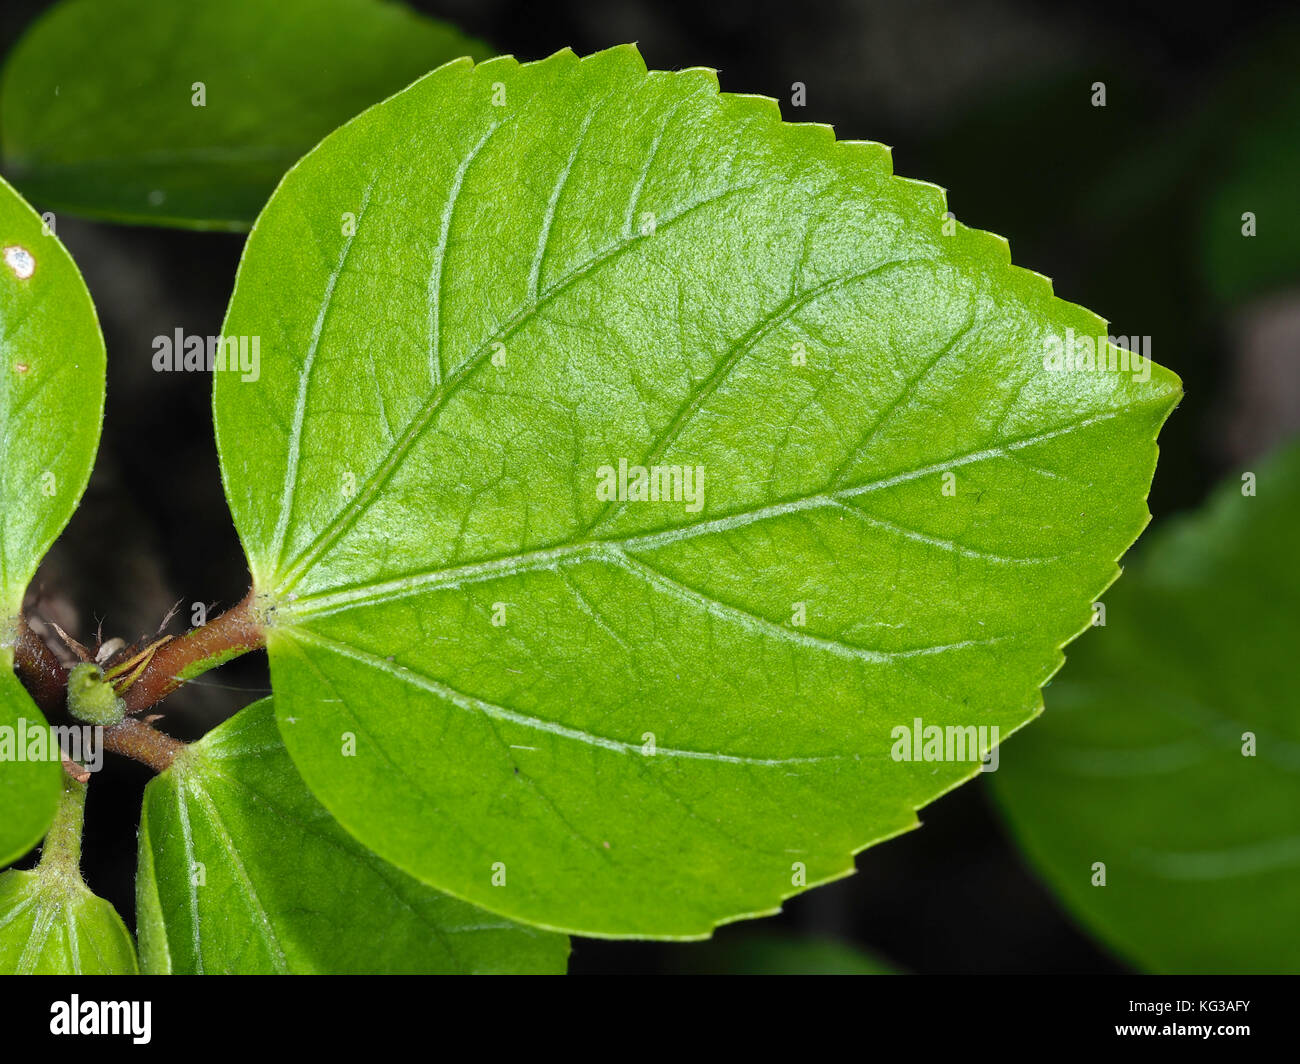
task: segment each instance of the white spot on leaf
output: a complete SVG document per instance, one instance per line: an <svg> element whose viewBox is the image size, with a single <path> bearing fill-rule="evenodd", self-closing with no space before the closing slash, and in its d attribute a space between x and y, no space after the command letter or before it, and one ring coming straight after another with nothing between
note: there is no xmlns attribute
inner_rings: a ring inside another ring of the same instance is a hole
<svg viewBox="0 0 1300 1064"><path fill-rule="evenodd" d="M12 270L19 279L26 280L32 276L36 267L35 259L25 248L18 246L9 246L4 249L4 261Z"/></svg>

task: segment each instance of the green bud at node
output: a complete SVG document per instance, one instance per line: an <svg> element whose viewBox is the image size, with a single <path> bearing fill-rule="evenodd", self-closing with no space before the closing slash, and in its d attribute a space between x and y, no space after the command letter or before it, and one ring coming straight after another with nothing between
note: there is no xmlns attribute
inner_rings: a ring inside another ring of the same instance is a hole
<svg viewBox="0 0 1300 1064"><path fill-rule="evenodd" d="M119 723L125 717L125 705L104 677L103 670L93 663L81 663L71 669L68 676L67 703L69 713L76 719L89 724L107 726Z"/></svg>

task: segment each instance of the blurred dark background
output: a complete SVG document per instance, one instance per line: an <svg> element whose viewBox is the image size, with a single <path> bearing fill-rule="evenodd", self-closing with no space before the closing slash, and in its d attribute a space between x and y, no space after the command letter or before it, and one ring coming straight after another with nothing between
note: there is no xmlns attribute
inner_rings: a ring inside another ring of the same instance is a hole
<svg viewBox="0 0 1300 1064"><path fill-rule="evenodd" d="M842 138L878 140L893 146L896 173L948 187L950 207L963 222L1007 236L1015 262L1053 277L1057 293L1108 318L1113 335L1150 335L1153 358L1182 375L1187 396L1163 432L1151 507L1156 517L1195 505L1224 472L1300 428L1300 275L1286 248L1243 272L1222 249L1237 233L1255 169L1289 171L1296 190L1298 32L1283 3L1239 3L1193 8L1147 2L942 0L884 2L538 3L531 0L417 0L411 5L456 24L522 59L540 58L566 45L580 53L637 40L650 67L715 66L724 89L773 95L789 120L831 123ZM83 271L100 314L109 352L108 406L98 465L81 508L37 575L37 609L81 637L151 634L173 603L182 604L175 631L198 600L228 606L245 592L248 577L221 490L211 426L209 381L204 375L152 373L152 337L178 329L204 335L218 332L244 237L94 224L59 215L59 233ZM773 932L834 939L872 951L902 970L921 972L1113 972L1125 969L1076 927L1019 858L981 781L963 787L922 812L924 828L862 853L856 876L792 900L779 918L721 929L722 945ZM89 883L133 924L135 833L146 768L112 757L89 804L85 870ZM264 658L236 661L167 700L164 729L190 740L268 690ZM660 972L699 968L708 946L574 940L574 972ZM0 14L0 46L5 52L47 3L6 1ZM1292 144L1275 149L1256 130L1278 127L1279 114ZM794 82L806 85L806 106L790 106ZM1092 106L1096 82L1105 84L1106 106ZM1261 206L1261 238L1273 220Z"/></svg>

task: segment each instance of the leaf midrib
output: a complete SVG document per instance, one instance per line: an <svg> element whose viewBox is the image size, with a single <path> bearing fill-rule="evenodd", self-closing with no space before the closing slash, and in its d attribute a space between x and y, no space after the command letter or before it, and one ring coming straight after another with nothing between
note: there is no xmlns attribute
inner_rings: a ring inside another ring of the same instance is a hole
<svg viewBox="0 0 1300 1064"><path fill-rule="evenodd" d="M192 794L207 817L209 824L229 858L244 900L263 933L262 938L268 950L272 964L276 971L283 974L289 971L286 957L270 915L262 904L251 878L226 827L211 798L199 782L191 774L176 780L175 784L180 792L180 801L184 803L186 794ZM200 926L195 922L195 945L201 950ZM193 876L191 868L186 873L192 884Z"/></svg>
<svg viewBox="0 0 1300 1064"><path fill-rule="evenodd" d="M279 607L280 623L294 624L357 606L396 600L426 590L435 590L548 568L563 561L598 557L612 550L628 553L651 550L680 541L730 530L789 514L844 504L845 500L898 485L924 476L1012 453L1129 413L1151 404L1141 403L1093 414L1039 433L1008 440L997 446L963 453L923 466L905 470L866 483L812 494L648 533L619 537L595 538L403 576L366 585L328 589L295 598ZM1018 561L1055 560L1046 557L1013 559Z"/></svg>

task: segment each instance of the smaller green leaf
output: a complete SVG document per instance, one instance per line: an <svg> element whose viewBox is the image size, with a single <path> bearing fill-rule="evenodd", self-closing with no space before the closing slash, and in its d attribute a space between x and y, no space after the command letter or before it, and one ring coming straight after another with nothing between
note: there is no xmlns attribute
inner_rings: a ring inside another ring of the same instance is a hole
<svg viewBox="0 0 1300 1064"><path fill-rule="evenodd" d="M39 866L33 871L10 871L0 874L0 974L135 974L138 970L135 948L130 935L113 906L88 890L79 872L80 844L86 786L67 777L57 818L50 830Z"/></svg>
<svg viewBox="0 0 1300 1064"><path fill-rule="evenodd" d="M113 906L87 889L80 879L57 880L38 871L27 872L11 870L0 875L0 974L137 974L138 966L131 936Z"/></svg>
<svg viewBox="0 0 1300 1064"><path fill-rule="evenodd" d="M9 622L21 606L23 595L43 555L68 522L89 479L98 444L104 403L106 359L103 340L88 290L72 258L38 215L11 187L0 180L0 622ZM12 625L0 623L0 645L12 643Z"/></svg>
<svg viewBox="0 0 1300 1064"><path fill-rule="evenodd" d="M306 789L281 743L270 698L248 707L185 751L145 791L137 891L142 961L148 973L559 973L565 970L569 943L564 936L528 929L427 888L367 851L346 834Z"/></svg>
<svg viewBox="0 0 1300 1064"><path fill-rule="evenodd" d="M445 62L462 56L487 57L488 46L398 3L351 0L70 0L57 5L18 43L6 65L0 105L6 171L28 195L46 205L108 220L205 229L247 229L285 171L333 128Z"/></svg>
<svg viewBox="0 0 1300 1064"><path fill-rule="evenodd" d="M57 806L61 774L59 753L50 754L50 731L43 717L12 671L12 647L0 647L0 866L6 865L26 853L41 840L53 817Z"/></svg>
<svg viewBox="0 0 1300 1064"><path fill-rule="evenodd" d="M0 180L0 866L20 856L40 841L54 814L61 783L57 748L51 758L46 722L13 673L13 650L24 592L46 550L67 523L87 482L97 447L104 399L105 363L104 345L89 293L71 257L30 206L5 183Z"/></svg>

